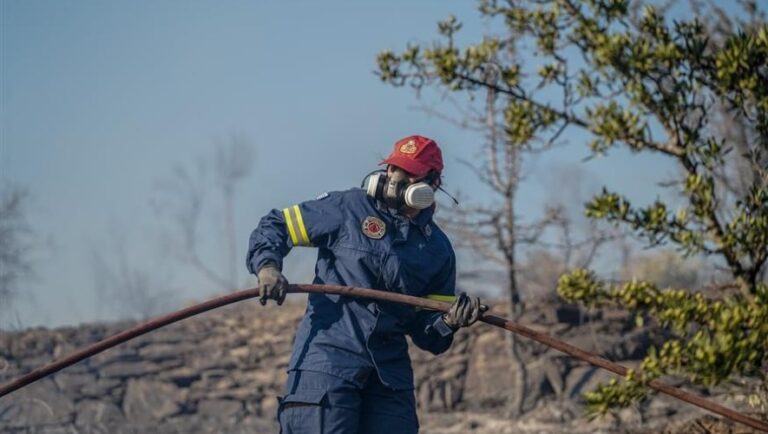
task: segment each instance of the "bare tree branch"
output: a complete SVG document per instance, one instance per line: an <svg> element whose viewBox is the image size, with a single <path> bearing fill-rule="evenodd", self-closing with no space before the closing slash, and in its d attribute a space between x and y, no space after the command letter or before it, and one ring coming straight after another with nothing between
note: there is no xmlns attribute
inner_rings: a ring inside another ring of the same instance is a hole
<svg viewBox="0 0 768 434"><path fill-rule="evenodd" d="M0 311L9 309L20 291L19 285L27 278L32 276L32 271L30 253L32 246L32 231L26 219L26 206L29 199L28 193L21 188L10 184L5 184L0 187Z"/></svg>
<svg viewBox="0 0 768 434"><path fill-rule="evenodd" d="M168 177L156 182L157 194L152 201L153 207L158 215L166 219L170 227L162 238L166 249L182 263L191 267L223 290L230 290L238 287L240 267L236 245L235 221L234 219L238 188L251 173L254 159L254 149L252 144L246 137L232 136L228 141L218 143L211 157L198 160L192 167L176 166ZM223 264L215 264L201 256L201 246L203 242L202 217L215 209L220 210L220 215L214 215L215 227L218 229L225 246L222 250L225 254L216 256L224 259ZM211 184L214 188L213 195L207 190Z"/></svg>

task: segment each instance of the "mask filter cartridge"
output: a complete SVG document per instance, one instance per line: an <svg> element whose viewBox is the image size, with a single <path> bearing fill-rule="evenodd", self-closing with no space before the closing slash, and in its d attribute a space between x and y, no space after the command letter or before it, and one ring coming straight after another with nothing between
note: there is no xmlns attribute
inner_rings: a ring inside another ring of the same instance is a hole
<svg viewBox="0 0 768 434"><path fill-rule="evenodd" d="M421 210L430 207L434 202L434 190L428 183L419 181L410 185L406 180L388 179L386 172L380 171L371 174L364 181L364 186L368 195L383 201L391 208L398 209L405 205L412 208Z"/></svg>
<svg viewBox="0 0 768 434"><path fill-rule="evenodd" d="M426 209L434 203L434 191L431 186L423 182L419 182L409 185L405 190L404 195L405 202L409 207L417 209Z"/></svg>

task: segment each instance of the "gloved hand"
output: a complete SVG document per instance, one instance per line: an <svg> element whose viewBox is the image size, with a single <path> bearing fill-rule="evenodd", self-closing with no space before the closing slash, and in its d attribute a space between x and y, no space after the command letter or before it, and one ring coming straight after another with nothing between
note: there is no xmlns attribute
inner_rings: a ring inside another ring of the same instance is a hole
<svg viewBox="0 0 768 434"><path fill-rule="evenodd" d="M480 299L477 297L471 298L465 293L461 293L454 301L449 311L443 314L442 318L445 323L454 330L458 330L459 328L469 326L476 322L482 313L486 311L488 307L480 304Z"/></svg>
<svg viewBox="0 0 768 434"><path fill-rule="evenodd" d="M288 284L287 280L282 274L275 263L269 262L260 268L257 274L259 282L260 297L259 300L262 305L266 305L268 299L275 299L278 305L282 305L286 297Z"/></svg>

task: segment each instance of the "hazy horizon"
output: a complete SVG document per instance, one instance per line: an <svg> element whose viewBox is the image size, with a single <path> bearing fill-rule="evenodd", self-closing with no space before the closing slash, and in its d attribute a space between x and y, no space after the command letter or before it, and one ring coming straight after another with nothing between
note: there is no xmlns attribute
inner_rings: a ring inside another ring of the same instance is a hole
<svg viewBox="0 0 768 434"><path fill-rule="evenodd" d="M465 23L461 40L477 40L491 28L480 20L474 2L442 1L369 3L343 2L170 2L41 1L0 3L2 26L0 179L28 190L31 199L27 215L34 237L33 264L35 277L27 280L11 311L0 311L0 327L60 326L115 318L117 310L97 294L94 265L98 258L109 264L123 259L129 268L145 270L168 289L169 308L223 291L195 270L180 265L157 245L168 229L166 220L159 219L149 203L158 197L158 185L178 166L191 168L201 159L210 160L217 145L228 143L234 137L252 143L255 153L253 173L239 186L235 211L238 282L247 283L244 257L249 233L267 211L313 198L325 191L355 187L400 137L417 133L435 138L444 150L446 189L484 200L473 173L459 162L475 158L481 138L413 107L421 103L450 110L438 95L428 95L420 102L409 88L393 89L374 76L376 53L386 49L401 50L409 42L428 42L436 38L436 22L452 13ZM645 203L661 193L656 181L674 176L676 168L663 158L617 150L603 158L583 161L589 154L583 134L568 135L570 144L527 159L517 206L522 219L530 221L541 213L544 204L553 199L593 192L606 184ZM201 258L214 269L225 268L219 202L208 202L202 228ZM288 259L285 273L292 282L311 280L314 251L305 251ZM581 182L563 186L563 176L570 174ZM473 266L465 255L459 271Z"/></svg>

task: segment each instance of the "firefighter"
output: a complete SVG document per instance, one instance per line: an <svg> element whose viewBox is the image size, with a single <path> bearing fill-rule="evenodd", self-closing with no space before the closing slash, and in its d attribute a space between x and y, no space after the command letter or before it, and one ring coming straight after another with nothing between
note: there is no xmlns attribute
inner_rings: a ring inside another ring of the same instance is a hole
<svg viewBox="0 0 768 434"><path fill-rule="evenodd" d="M420 348L435 354L444 353L451 345L455 331L474 323L482 313L480 301L463 293L455 295L455 255L448 238L433 221L435 191L440 187L443 164L441 152L436 141L415 134L397 141L390 156L381 162L387 168L368 175L361 188L325 193L317 198L280 210L275 209L262 218L250 237L246 263L250 272L258 276L262 306L271 298L280 306L285 299L288 282L281 272L284 258L294 246L318 247L314 283L363 287L452 302L451 310L446 313L418 309L400 304L325 294L310 294L305 314L297 330L289 366L285 395L279 398L278 419L283 434L317 433L334 434L417 433L418 429L412 370L406 335Z"/></svg>

